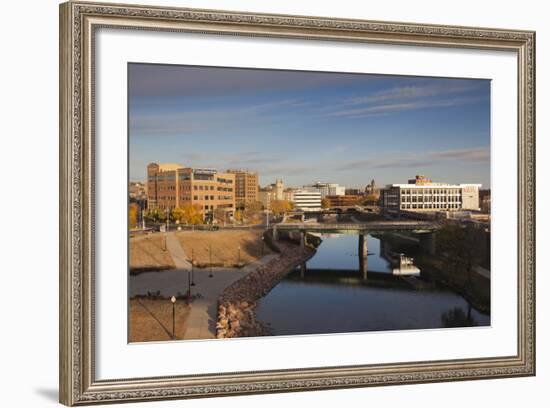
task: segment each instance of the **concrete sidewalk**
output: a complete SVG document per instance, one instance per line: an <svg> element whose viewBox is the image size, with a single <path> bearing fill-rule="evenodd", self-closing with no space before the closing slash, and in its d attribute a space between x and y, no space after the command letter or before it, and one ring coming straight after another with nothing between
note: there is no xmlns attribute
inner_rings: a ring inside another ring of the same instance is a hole
<svg viewBox="0 0 550 408"><path fill-rule="evenodd" d="M186 271L191 270L191 262L189 262L186 254L179 242L174 232L170 232L166 234L166 247L170 254L174 262L177 269Z"/></svg>
<svg viewBox="0 0 550 408"><path fill-rule="evenodd" d="M192 301L190 312L185 321L184 339L201 339L216 338L217 309L218 298L225 288L254 270L259 266L278 256L274 254L267 255L253 263L241 268L233 268L217 267L210 269L193 267L174 232L168 232L166 236L166 247L172 258L176 267L173 273L187 272L193 270L195 286L190 287L192 296L199 295ZM183 288L185 285L186 274L181 277ZM160 281L157 276L156 281Z"/></svg>

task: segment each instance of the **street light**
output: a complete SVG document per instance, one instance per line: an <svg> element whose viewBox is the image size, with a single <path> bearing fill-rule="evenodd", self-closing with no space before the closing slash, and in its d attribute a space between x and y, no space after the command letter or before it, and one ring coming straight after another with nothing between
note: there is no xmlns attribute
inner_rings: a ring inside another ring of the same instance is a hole
<svg viewBox="0 0 550 408"><path fill-rule="evenodd" d="M239 244L238 249L238 259L237 266L239 267L241 262L240 261L240 254L241 248Z"/></svg>
<svg viewBox="0 0 550 408"><path fill-rule="evenodd" d="M212 247L210 243L209 245L209 251L210 265L210 269L209 278L211 278L213 277L212 270Z"/></svg>
<svg viewBox="0 0 550 408"><path fill-rule="evenodd" d="M192 252L191 269L191 286L195 286L196 285L194 281L194 248L192 248Z"/></svg>
<svg viewBox="0 0 550 408"><path fill-rule="evenodd" d="M172 338L174 339L176 338L175 333L175 311L176 297L174 296L171 297L172 309L173 321L172 330Z"/></svg>
<svg viewBox="0 0 550 408"><path fill-rule="evenodd" d="M265 240L263 235L262 234L261 241L262 239L262 245L261 254L262 258L264 256L264 252Z"/></svg>

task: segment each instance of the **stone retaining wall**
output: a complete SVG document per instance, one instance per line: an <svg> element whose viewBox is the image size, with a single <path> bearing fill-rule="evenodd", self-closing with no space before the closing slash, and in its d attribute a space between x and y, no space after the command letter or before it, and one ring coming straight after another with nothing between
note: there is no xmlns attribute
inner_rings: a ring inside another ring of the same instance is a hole
<svg viewBox="0 0 550 408"><path fill-rule="evenodd" d="M255 314L255 307L258 300L265 295L296 267L310 258L315 254L315 249L308 247L301 248L295 244L287 242L278 242L277 246L280 251L280 255L265 264L260 266L254 271L232 284L223 291L218 300L218 319L216 327L216 338L248 337L270 335L269 328L257 321Z"/></svg>

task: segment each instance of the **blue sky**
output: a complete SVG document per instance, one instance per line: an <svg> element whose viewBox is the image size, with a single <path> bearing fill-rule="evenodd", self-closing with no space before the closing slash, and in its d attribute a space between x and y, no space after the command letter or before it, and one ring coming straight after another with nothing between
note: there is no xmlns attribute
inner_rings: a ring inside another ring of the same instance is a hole
<svg viewBox="0 0 550 408"><path fill-rule="evenodd" d="M275 178L282 178L287 186L299 186L317 181L335 182L351 187L363 187L373 179L379 184L402 183L418 174L426 175L436 181L456 183L481 183L486 187L490 186L490 80L420 77L201 67L147 64L129 64L129 134L130 180L145 180L146 166L149 162L176 162L189 167L244 168L259 172L261 186L274 182Z"/></svg>

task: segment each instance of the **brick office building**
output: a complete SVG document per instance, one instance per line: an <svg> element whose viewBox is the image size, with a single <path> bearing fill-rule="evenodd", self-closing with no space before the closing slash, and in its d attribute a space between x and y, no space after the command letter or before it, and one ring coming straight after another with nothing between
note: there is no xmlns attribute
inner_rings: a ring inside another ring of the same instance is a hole
<svg viewBox="0 0 550 408"><path fill-rule="evenodd" d="M164 164L150 163L147 167L147 178L148 208L160 208L166 211L170 211L185 204L198 205L204 217L219 207L227 210L228 216L232 216L235 209L235 174L218 172L217 170L208 168L195 168L185 167L178 164Z"/></svg>

